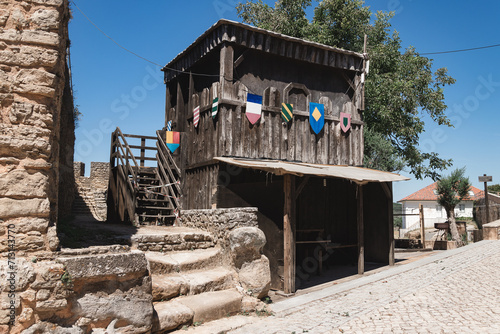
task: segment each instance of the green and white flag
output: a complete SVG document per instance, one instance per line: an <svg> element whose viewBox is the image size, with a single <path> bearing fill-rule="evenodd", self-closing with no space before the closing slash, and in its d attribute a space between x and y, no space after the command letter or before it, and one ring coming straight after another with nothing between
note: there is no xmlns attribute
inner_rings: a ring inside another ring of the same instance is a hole
<svg viewBox="0 0 500 334"><path fill-rule="evenodd" d="M219 101L218 97L217 97L213 99L212 110L212 116L214 119L217 115L218 111L218 101Z"/></svg>

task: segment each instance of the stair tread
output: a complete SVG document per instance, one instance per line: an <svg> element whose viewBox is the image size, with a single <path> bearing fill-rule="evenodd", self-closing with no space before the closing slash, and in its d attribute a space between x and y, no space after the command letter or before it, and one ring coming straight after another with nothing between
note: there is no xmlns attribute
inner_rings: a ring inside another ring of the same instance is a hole
<svg viewBox="0 0 500 334"><path fill-rule="evenodd" d="M152 198L154 199L142 198L138 198L138 201L153 202L169 202L168 199L156 199Z"/></svg>
<svg viewBox="0 0 500 334"><path fill-rule="evenodd" d="M141 214L143 213L137 215L140 217L149 218L174 218L177 216L173 215L169 215L159 214L154 215L148 214Z"/></svg>
<svg viewBox="0 0 500 334"><path fill-rule="evenodd" d="M191 251L181 251L165 253L151 252L146 252L145 254L148 261L153 262L164 263L174 265L178 265L186 263L194 263L200 260L205 260L217 255L221 252L220 248L212 248L208 249L198 249Z"/></svg>
<svg viewBox="0 0 500 334"><path fill-rule="evenodd" d="M163 210L170 210L173 208L170 206L146 206L140 205L139 204L138 209L146 209Z"/></svg>
<svg viewBox="0 0 500 334"><path fill-rule="evenodd" d="M192 320L194 322L205 322L218 319L240 311L242 302L242 296L236 289L207 292L201 294L176 298L176 301L194 311L194 316Z"/></svg>
<svg viewBox="0 0 500 334"><path fill-rule="evenodd" d="M235 272L225 267L220 266L212 269L203 269L196 271L183 273L157 274L152 275L153 300L167 300L179 296L179 294L188 295L192 295L199 294L210 291L217 291L229 289L234 287L234 278Z"/></svg>
<svg viewBox="0 0 500 334"><path fill-rule="evenodd" d="M173 251L165 253L150 251L145 252L146 258L150 264L151 274L159 275L177 272L185 272L194 271L203 268L207 269L216 267L221 265L221 258L222 254L220 248L214 248L197 249L186 251Z"/></svg>
<svg viewBox="0 0 500 334"><path fill-rule="evenodd" d="M242 301L242 295L234 289L211 292L207 292L197 295L179 297L170 301L154 303L155 315L156 319L153 331L160 332L176 328L185 323L206 322L223 318L230 314L238 313L241 309Z"/></svg>

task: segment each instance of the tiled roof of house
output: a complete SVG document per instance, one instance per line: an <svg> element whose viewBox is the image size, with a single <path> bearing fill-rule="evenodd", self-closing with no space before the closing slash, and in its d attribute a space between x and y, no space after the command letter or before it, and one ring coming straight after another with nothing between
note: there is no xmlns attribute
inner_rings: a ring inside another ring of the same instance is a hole
<svg viewBox="0 0 500 334"><path fill-rule="evenodd" d="M437 182L435 182L430 185L426 187L421 189L414 193L402 199L397 202L410 201L437 201L437 193L435 193L437 186ZM477 200L484 197L484 191L481 190L475 187L471 186L470 190L475 195L471 196L467 196L463 201L472 201Z"/></svg>

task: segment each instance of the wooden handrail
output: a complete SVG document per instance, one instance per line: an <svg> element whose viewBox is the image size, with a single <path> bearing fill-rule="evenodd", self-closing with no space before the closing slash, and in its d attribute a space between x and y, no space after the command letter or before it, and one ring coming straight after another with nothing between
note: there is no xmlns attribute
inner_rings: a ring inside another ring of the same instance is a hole
<svg viewBox="0 0 500 334"><path fill-rule="evenodd" d="M161 133L158 129L157 131L157 135L158 141L157 139L157 144L159 143L163 152L165 152L168 157L168 161L167 162L171 164L175 169L178 174L180 175L181 172L180 169L175 162L168 149L166 146L165 142L161 136Z"/></svg>

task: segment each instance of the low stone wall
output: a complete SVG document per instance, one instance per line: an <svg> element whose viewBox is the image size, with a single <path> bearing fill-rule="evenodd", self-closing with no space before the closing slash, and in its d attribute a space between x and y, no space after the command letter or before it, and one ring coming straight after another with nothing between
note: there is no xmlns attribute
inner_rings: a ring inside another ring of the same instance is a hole
<svg viewBox="0 0 500 334"><path fill-rule="evenodd" d="M182 210L181 215L178 220L178 224L181 226L196 228L212 233L214 243L219 245L224 249L229 249L229 235L232 230L241 227L258 227L258 220L257 215L258 209L253 207L249 207L245 208L212 209L192 210Z"/></svg>
<svg viewBox="0 0 500 334"><path fill-rule="evenodd" d="M497 220L483 225L483 239L486 240L500 240L500 220Z"/></svg>
<svg viewBox="0 0 500 334"><path fill-rule="evenodd" d="M120 247L108 248L99 247L55 254L53 258L43 260L20 258L12 259L13 266L0 266L0 279L9 285L2 284L0 319L0 333L19 333L27 328L29 333L40 333L51 332L59 327L65 327L65 333L88 333L101 327L103 332L108 326L117 328L119 333L144 333L151 329L153 312L151 286L151 280L148 274L147 260L142 252L116 252Z"/></svg>
<svg viewBox="0 0 500 334"><path fill-rule="evenodd" d="M109 178L109 163L101 162L91 162L90 177L84 177L85 165L83 162L74 162L73 166L76 186L75 189L77 199L82 199L93 215L96 220L105 221L107 217L107 194Z"/></svg>

